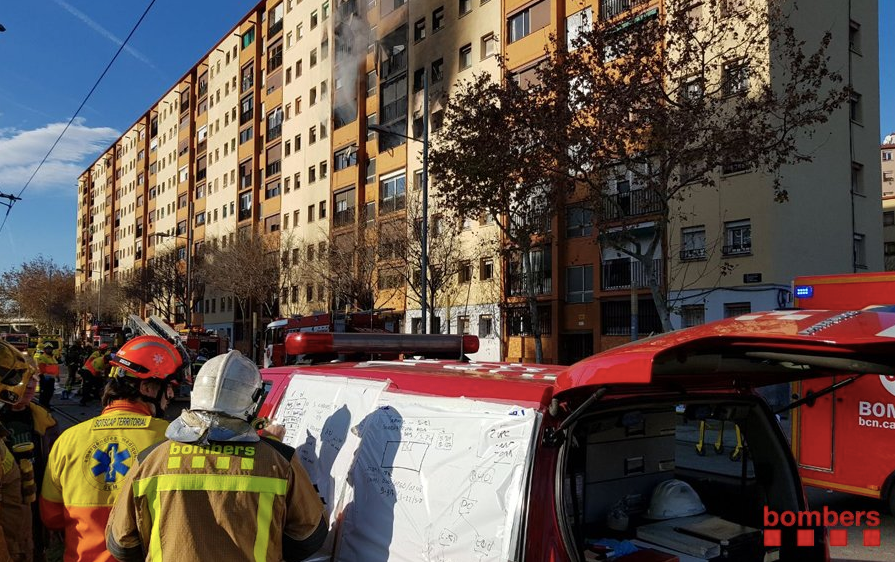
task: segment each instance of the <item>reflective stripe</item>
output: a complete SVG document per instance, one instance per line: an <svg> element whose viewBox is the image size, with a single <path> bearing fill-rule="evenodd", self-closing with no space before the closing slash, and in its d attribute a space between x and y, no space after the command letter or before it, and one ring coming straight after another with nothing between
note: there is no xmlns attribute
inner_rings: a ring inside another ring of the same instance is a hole
<svg viewBox="0 0 895 562"><path fill-rule="evenodd" d="M161 497L159 492L182 491L233 492L239 491L259 494L258 512L256 518L257 527L254 549L255 560L261 562L265 560L268 547L274 500L275 496L285 496L288 485L287 480L279 478L235 475L182 474L165 474L134 481L133 488L135 497L147 496L152 524L149 549L152 562L162 562L159 513Z"/></svg>
<svg viewBox="0 0 895 562"><path fill-rule="evenodd" d="M256 535L254 547L254 557L256 562L262 562L267 560L267 553L269 542L274 494L270 493L261 493L259 496L259 502L258 506Z"/></svg>

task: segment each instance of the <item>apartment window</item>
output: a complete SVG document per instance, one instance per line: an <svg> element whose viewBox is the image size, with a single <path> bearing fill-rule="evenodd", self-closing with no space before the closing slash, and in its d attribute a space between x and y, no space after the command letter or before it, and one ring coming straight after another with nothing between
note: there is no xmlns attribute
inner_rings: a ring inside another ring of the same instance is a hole
<svg viewBox="0 0 895 562"><path fill-rule="evenodd" d="M480 280L486 281L492 279L494 276L494 262L493 258L482 258L480 261Z"/></svg>
<svg viewBox="0 0 895 562"><path fill-rule="evenodd" d="M423 40L426 36L426 22L425 18L417 20L414 24L414 41L419 41Z"/></svg>
<svg viewBox="0 0 895 562"><path fill-rule="evenodd" d="M253 199L251 191L243 193L239 195L239 209L238 220L241 221L251 218L252 214L252 205Z"/></svg>
<svg viewBox="0 0 895 562"><path fill-rule="evenodd" d="M316 87L310 89L309 96L309 104L310 106L314 106L316 104L317 100L317 91Z"/></svg>
<svg viewBox="0 0 895 562"><path fill-rule="evenodd" d="M464 70L471 67L472 63L472 47L470 43L460 48L459 53L459 70Z"/></svg>
<svg viewBox="0 0 895 562"><path fill-rule="evenodd" d="M370 184L375 183L376 175L376 158L372 157L367 160L365 171L365 184L369 185Z"/></svg>
<svg viewBox="0 0 895 562"><path fill-rule="evenodd" d="M310 27L311 29L315 29L318 24L318 12L319 11L315 10L311 12L310 21Z"/></svg>
<svg viewBox="0 0 895 562"><path fill-rule="evenodd" d="M443 28L444 26L444 7L442 6L433 11L432 18L432 23L433 33Z"/></svg>
<svg viewBox="0 0 895 562"><path fill-rule="evenodd" d="M433 62L432 65L431 79L432 83L436 83L440 81L443 77L443 67L444 63L442 57Z"/></svg>
<svg viewBox="0 0 895 562"><path fill-rule="evenodd" d="M316 173L316 166L310 166L308 172L308 179L309 183L315 183L317 178Z"/></svg>
<svg viewBox="0 0 895 562"><path fill-rule="evenodd" d="M309 223L314 222L316 214L315 211L315 206L316 205L312 204L307 207L307 222Z"/></svg>
<svg viewBox="0 0 895 562"><path fill-rule="evenodd" d="M366 78L366 83L367 95L371 96L375 95L376 91L377 79L377 75L375 70L374 70L367 73Z"/></svg>
<svg viewBox="0 0 895 562"><path fill-rule="evenodd" d="M284 143L284 148L285 156L289 156L291 153L291 140L286 140Z"/></svg>
<svg viewBox="0 0 895 562"><path fill-rule="evenodd" d="M281 188L281 184L279 179L267 183L265 189L265 198L269 199L280 195Z"/></svg>
<svg viewBox="0 0 895 562"><path fill-rule="evenodd" d="M884 247L884 252L885 256L895 256L895 242L885 242Z"/></svg>
<svg viewBox="0 0 895 562"><path fill-rule="evenodd" d="M865 235L855 233L854 238L853 252L854 254L854 265L858 268L867 268L866 251L866 246Z"/></svg>
<svg viewBox="0 0 895 562"><path fill-rule="evenodd" d="M317 49L313 49L310 53L310 63L309 63L311 68L315 67L317 63Z"/></svg>
<svg viewBox="0 0 895 562"><path fill-rule="evenodd" d="M748 219L737 221L725 222L725 244L722 249L723 256L749 255L752 251L751 242L751 224Z"/></svg>
<svg viewBox="0 0 895 562"><path fill-rule="evenodd" d="M309 144L313 144L316 143L317 139L317 130L316 126L312 126L309 130Z"/></svg>
<svg viewBox="0 0 895 562"><path fill-rule="evenodd" d="M299 134L294 136L294 148L296 152L300 150L301 148L301 135Z"/></svg>
<svg viewBox="0 0 895 562"><path fill-rule="evenodd" d="M267 142L280 138L282 131L282 126L284 114L282 108L278 107L267 115Z"/></svg>
<svg viewBox="0 0 895 562"><path fill-rule="evenodd" d="M738 95L746 93L749 87L749 68L747 63L743 62L726 64L723 70L723 88L724 94L729 96Z"/></svg>
<svg viewBox="0 0 895 562"><path fill-rule="evenodd" d="M857 162L852 162L851 175L851 188L853 194L864 195L863 172L863 165Z"/></svg>
<svg viewBox="0 0 895 562"><path fill-rule="evenodd" d="M891 171L884 171L883 174L883 181L888 182L892 182L895 178L895 174ZM886 194L884 191L884 195Z"/></svg>
<svg viewBox="0 0 895 562"><path fill-rule="evenodd" d="M470 321L469 317L465 315L462 315L457 317L457 333L460 334L465 335L470 333Z"/></svg>
<svg viewBox="0 0 895 562"><path fill-rule="evenodd" d="M593 211L587 207L579 206L571 206L566 209L566 238L588 237L592 235L593 231Z"/></svg>
<svg viewBox="0 0 895 562"><path fill-rule="evenodd" d="M882 161L892 161L892 151L883 151L882 154Z"/></svg>
<svg viewBox="0 0 895 562"><path fill-rule="evenodd" d="M724 303L724 318L732 318L751 313L751 302L737 302L735 303Z"/></svg>
<svg viewBox="0 0 895 562"><path fill-rule="evenodd" d="M577 12L571 15L566 18L566 34L567 48L571 51L576 49L578 40L582 33L586 32L591 28L592 16L592 8L588 7Z"/></svg>
<svg viewBox="0 0 895 562"><path fill-rule="evenodd" d="M459 283L469 283L472 281L473 271L472 265L470 261L463 261L459 264L458 273L458 279Z"/></svg>
<svg viewBox="0 0 895 562"><path fill-rule="evenodd" d="M319 165L320 177L322 179L327 177L327 171L328 165L327 161L321 161Z"/></svg>
<svg viewBox="0 0 895 562"><path fill-rule="evenodd" d="M460 16L464 15L468 13L472 10L472 4L471 0L459 0L459 14Z"/></svg>
<svg viewBox="0 0 895 562"><path fill-rule="evenodd" d="M244 162L239 165L240 183L240 190L252 186L253 179L252 168L252 161L251 160Z"/></svg>
<svg viewBox="0 0 895 562"><path fill-rule="evenodd" d="M857 123L862 123L862 115L861 94L852 91L849 102L850 119Z"/></svg>
<svg viewBox="0 0 895 562"><path fill-rule="evenodd" d="M685 328L701 325L705 323L705 309L704 305L700 304L698 305L685 305L681 307L682 327Z"/></svg>
<svg viewBox="0 0 895 562"><path fill-rule="evenodd" d="M853 52L861 54L861 27L859 23L852 20L849 23L849 47Z"/></svg>
<svg viewBox="0 0 895 562"><path fill-rule="evenodd" d="M253 101L253 97L249 95L241 101L240 108L240 125L243 125L248 122L252 120L254 107Z"/></svg>
<svg viewBox="0 0 895 562"><path fill-rule="evenodd" d="M357 164L357 150L355 147L351 146L339 150L334 153L334 171L339 171L355 165Z"/></svg>
<svg viewBox="0 0 895 562"><path fill-rule="evenodd" d="M883 226L891 226L895 225L895 211L887 211L883 213Z"/></svg>
<svg viewBox="0 0 895 562"><path fill-rule="evenodd" d="M319 211L318 218L323 221L326 217L326 201L320 201L318 205L318 213Z"/></svg>
<svg viewBox="0 0 895 562"><path fill-rule="evenodd" d="M682 228L681 233L681 253L680 257L682 261L695 260L702 260L706 259L706 238L704 225L691 227Z"/></svg>
<svg viewBox="0 0 895 562"><path fill-rule="evenodd" d="M245 49L254 42L255 34L255 30L253 26L252 28L251 28L241 35L242 42L242 49Z"/></svg>
<svg viewBox="0 0 895 562"><path fill-rule="evenodd" d="M282 52L283 48L282 41L278 41L275 45L271 46L268 50L268 59L267 68L268 72L272 72L281 67L283 60Z"/></svg>
<svg viewBox="0 0 895 562"><path fill-rule="evenodd" d="M480 315L478 325L478 336L481 338L486 338L494 336L494 330L493 328L494 324L492 315L489 314L485 315Z"/></svg>
<svg viewBox="0 0 895 562"><path fill-rule="evenodd" d="M403 174L382 180L380 181L380 190L379 213L383 214L397 211L405 208L406 203L405 196L406 185L405 187L406 176Z"/></svg>
<svg viewBox="0 0 895 562"><path fill-rule="evenodd" d="M497 41L495 37L494 33L489 33L481 38L481 58L484 59L494 55L497 53Z"/></svg>
<svg viewBox="0 0 895 562"><path fill-rule="evenodd" d="M566 268L566 302L571 303L584 303L593 301L593 265L584 265L580 266L574 266Z"/></svg>
<svg viewBox="0 0 895 562"><path fill-rule="evenodd" d="M507 31L508 43L512 43L521 39L536 31L545 27L550 24L550 3L545 0L509 16L507 24Z"/></svg>

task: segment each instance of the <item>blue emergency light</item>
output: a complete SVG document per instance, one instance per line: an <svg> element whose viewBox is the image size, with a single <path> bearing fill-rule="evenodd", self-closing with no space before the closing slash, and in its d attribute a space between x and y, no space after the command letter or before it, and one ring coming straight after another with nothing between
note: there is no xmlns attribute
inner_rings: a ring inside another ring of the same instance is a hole
<svg viewBox="0 0 895 562"><path fill-rule="evenodd" d="M795 298L809 298L813 297L814 290L813 286L795 286Z"/></svg>

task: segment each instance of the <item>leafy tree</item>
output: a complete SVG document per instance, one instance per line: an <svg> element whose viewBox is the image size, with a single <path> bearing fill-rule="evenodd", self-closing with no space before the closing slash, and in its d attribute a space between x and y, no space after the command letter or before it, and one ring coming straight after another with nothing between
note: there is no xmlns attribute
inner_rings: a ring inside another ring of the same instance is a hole
<svg viewBox="0 0 895 562"><path fill-rule="evenodd" d="M76 323L75 288L74 272L70 267L57 264L51 259L41 255L0 275L0 301L15 305L8 307L19 314L33 319L41 332L52 331L66 331L72 329Z"/></svg>
<svg viewBox="0 0 895 562"><path fill-rule="evenodd" d="M812 161L810 137L850 95L840 76L830 68L831 33L823 33L815 42L800 38L778 1L712 0L696 4L682 0L670 0L661 11L648 10L646 5L624 20L602 18L592 23L587 21L565 42L553 41L533 76L511 77L504 62L502 70L508 79L496 84L487 74L463 85L452 98L447 111L447 123L431 156L433 172L445 181L444 203L463 211L477 203L512 226L514 207L527 197L556 203L560 190L549 185L568 185L565 196L587 200L595 211L599 244L635 259L644 273L664 329L672 329L665 282L657 265L672 222L687 221L686 200L717 188L721 170L751 170L773 188L767 195L782 203L789 197L781 180L784 167ZM525 255L525 242L504 226L508 241ZM637 229L647 220L654 225L646 239ZM618 187L623 183L632 190L625 196Z"/></svg>

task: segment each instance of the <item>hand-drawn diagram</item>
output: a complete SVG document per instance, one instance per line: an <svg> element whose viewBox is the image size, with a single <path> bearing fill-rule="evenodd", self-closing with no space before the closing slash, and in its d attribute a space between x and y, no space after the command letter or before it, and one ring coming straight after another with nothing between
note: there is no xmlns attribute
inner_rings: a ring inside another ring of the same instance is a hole
<svg viewBox="0 0 895 562"><path fill-rule="evenodd" d="M344 506L341 534L335 559L341 561L382 562L386 560L424 560L433 562L494 561L507 559L518 528L517 516L533 437L539 417L533 410L470 400L409 396L384 392L380 400L381 407L365 419L361 431L361 440L349 478L352 502Z"/></svg>

